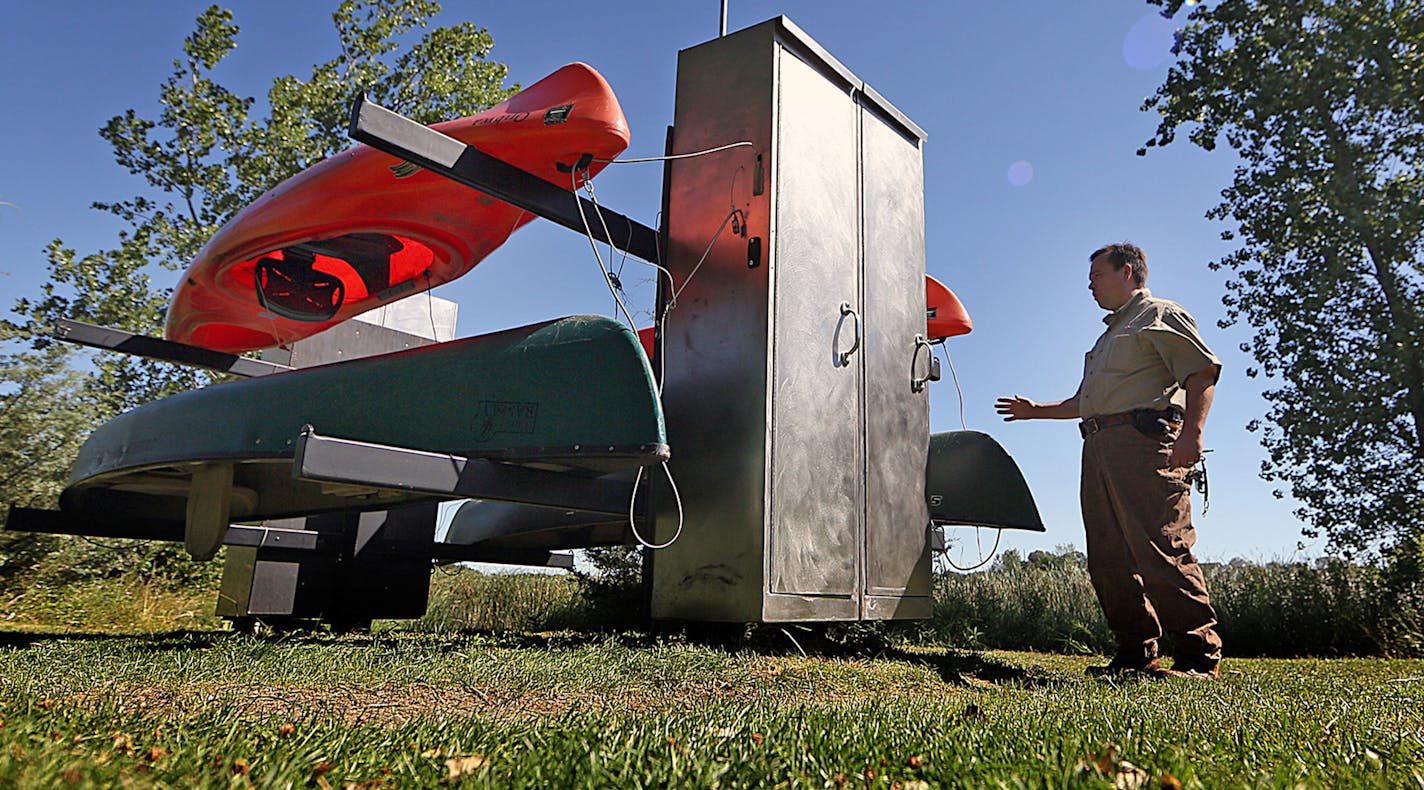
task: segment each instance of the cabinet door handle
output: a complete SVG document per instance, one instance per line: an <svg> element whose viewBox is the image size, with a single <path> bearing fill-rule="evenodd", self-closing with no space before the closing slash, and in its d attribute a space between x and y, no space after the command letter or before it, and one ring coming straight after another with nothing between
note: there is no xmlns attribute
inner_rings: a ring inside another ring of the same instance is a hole
<svg viewBox="0 0 1424 790"><path fill-rule="evenodd" d="M918 393L924 391L928 383L932 381L939 381L941 376L939 361L934 355L931 343L918 333L914 338L914 349L911 368L912 392ZM921 348L929 351L928 362L928 370L923 377L915 376Z"/></svg>
<svg viewBox="0 0 1424 790"><path fill-rule="evenodd" d="M846 366L851 355L859 349L861 341L861 322L859 314L856 312L849 302L842 302L840 306L840 314L843 318L848 315L853 317L855 331L853 344L850 349L839 354L839 359L841 366Z"/></svg>

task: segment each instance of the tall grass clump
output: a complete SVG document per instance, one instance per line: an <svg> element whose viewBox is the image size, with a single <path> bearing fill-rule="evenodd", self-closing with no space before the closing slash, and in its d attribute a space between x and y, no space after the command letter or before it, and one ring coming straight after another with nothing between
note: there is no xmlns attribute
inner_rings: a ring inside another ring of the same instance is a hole
<svg viewBox="0 0 1424 790"><path fill-rule="evenodd" d="M586 604L581 600L577 580L567 575L520 573L485 574L474 570L457 567L449 570L437 570L432 579L429 603L425 616L410 626L416 630L439 632L504 632L552 630L569 627L583 619Z"/></svg>
<svg viewBox="0 0 1424 790"><path fill-rule="evenodd" d="M1378 567L1327 557L1313 562L1272 562L1261 564L1238 559L1225 564L1206 563L1202 566L1219 620L1218 628L1228 655L1277 657L1385 655L1424 656L1424 589L1398 583ZM1055 553L1033 552L1026 560L1013 551L1004 553L988 571L972 574L941 574L936 581L936 606L930 630L936 640L969 647L1066 652L1111 652L1114 645L1087 575L1085 556L1068 548Z"/></svg>
<svg viewBox="0 0 1424 790"><path fill-rule="evenodd" d="M967 574L943 573L936 578L934 613L930 630L936 641L960 646L1077 653L1108 652L1114 644L1095 597L1086 571L1086 558L1079 552L1061 550L1059 554L1033 552L1026 561L1015 551L1004 552L987 572Z"/></svg>
<svg viewBox="0 0 1424 790"><path fill-rule="evenodd" d="M1244 655L1275 657L1369 655L1424 656L1424 590L1418 585L1401 584L1376 566L1350 562L1339 558L1323 558L1313 562L1271 562L1264 565L1235 560L1227 564L1208 567L1208 581L1219 616L1224 640L1230 638L1235 652Z"/></svg>
<svg viewBox="0 0 1424 790"><path fill-rule="evenodd" d="M634 547L613 547L586 550L571 575L529 574L485 574L462 568L438 571L434 575L427 615L416 624L417 629L437 631L531 631L554 630L612 631L644 627L648 624L642 584L642 554Z"/></svg>
<svg viewBox="0 0 1424 790"><path fill-rule="evenodd" d="M220 627L221 621L213 612L223 561L199 563L181 555L181 546L134 540L106 540L24 533L0 534L0 624L31 631L157 632L178 629L206 629Z"/></svg>
<svg viewBox="0 0 1424 790"><path fill-rule="evenodd" d="M94 539L88 537L0 531L0 593L37 583L49 587L63 587L95 581L135 580L172 588L201 586L216 589L222 573L222 555L213 561L203 562L193 560L179 543L128 539Z"/></svg>

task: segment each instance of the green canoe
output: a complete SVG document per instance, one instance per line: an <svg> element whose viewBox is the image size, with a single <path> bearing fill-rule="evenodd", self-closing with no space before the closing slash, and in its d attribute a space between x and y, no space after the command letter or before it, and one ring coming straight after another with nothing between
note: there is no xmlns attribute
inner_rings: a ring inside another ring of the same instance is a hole
<svg viewBox="0 0 1424 790"><path fill-rule="evenodd" d="M926 494L932 523L943 525L965 525L1045 531L1043 522L1027 484L1018 466L998 442L988 435L977 431L964 430L931 434L926 474Z"/></svg>
<svg viewBox="0 0 1424 790"><path fill-rule="evenodd" d="M621 324L600 316L579 316L411 350L221 384L174 396L124 414L97 429L82 447L61 500L61 510L82 517L184 522L191 491L226 491L226 515L236 522L345 510L368 510L431 497L428 493L313 482L293 477L294 447L305 425L326 436L437 453L446 453L591 477L663 460L668 456L663 417L649 366L635 334ZM204 481L213 468L222 470L215 488Z"/></svg>

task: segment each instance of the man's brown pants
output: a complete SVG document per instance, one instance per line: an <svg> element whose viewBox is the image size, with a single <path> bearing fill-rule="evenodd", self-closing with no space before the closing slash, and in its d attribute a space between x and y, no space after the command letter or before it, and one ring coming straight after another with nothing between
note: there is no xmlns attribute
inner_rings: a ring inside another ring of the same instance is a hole
<svg viewBox="0 0 1424 790"><path fill-rule="evenodd" d="M1147 658L1157 655L1157 640L1164 630L1175 637L1177 658L1220 660L1222 642L1214 630L1217 621L1201 571L1191 551L1197 537L1191 521L1190 486L1185 477L1188 470L1167 468L1175 432L1160 438L1148 437L1131 425L1117 425L1099 431L1085 438L1082 462L1081 500L1087 540L1088 567L1095 592L1122 651L1133 654L1140 647Z"/></svg>

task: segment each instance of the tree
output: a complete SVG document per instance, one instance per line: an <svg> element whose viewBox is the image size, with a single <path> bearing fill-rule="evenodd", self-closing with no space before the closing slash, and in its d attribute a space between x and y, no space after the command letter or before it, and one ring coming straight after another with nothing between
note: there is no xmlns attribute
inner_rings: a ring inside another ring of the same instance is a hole
<svg viewBox="0 0 1424 790"><path fill-rule="evenodd" d="M9 506L51 506L68 475L69 464L92 424L88 416L92 409L80 374L66 368L66 349L52 347L39 354L0 354L0 380L6 384L0 392L0 518L5 515Z"/></svg>
<svg viewBox="0 0 1424 790"><path fill-rule="evenodd" d="M0 384L9 392L25 393L27 408L7 408L15 401L7 394L0 404L0 438L27 437L46 445L43 452L29 453L30 444L3 447L0 492L7 502L51 504L83 435L96 424L127 408L207 382L207 373L120 355L102 354L80 369L69 369L47 335L59 317L67 317L148 334L158 334L172 289L155 284L153 276L183 267L219 227L254 198L300 170L350 146L346 130L350 102L358 91L423 123L467 115L502 101L518 89L503 87L507 68L486 59L494 43L488 31L467 22L429 30L411 46L402 45L416 28L425 28L441 7L432 0L344 0L333 15L340 51L305 77L277 76L266 96L264 117L255 116L259 105L214 81L214 68L237 47L239 30L231 12L213 5L199 16L159 93L160 113L153 119L131 109L111 119L100 131L121 166L143 179L146 191L129 199L92 205L127 222L114 247L82 256L56 238L46 249L49 277L38 297L18 299L14 319L0 322L0 340L27 341L31 348L0 358ZM47 409L29 398L37 394L56 406ZM44 463L26 466L31 455Z"/></svg>
<svg viewBox="0 0 1424 790"><path fill-rule="evenodd" d="M1424 200L1424 4L1420 0L1235 0L1194 5L1177 36L1177 60L1160 88L1142 107L1160 113L1161 123L1146 147L1169 145L1184 126L1192 143L1211 151L1222 139L1242 157L1233 182L1208 218L1234 221L1239 229L1222 234L1241 245L1211 267L1228 271L1225 327L1244 319L1256 330L1251 343L1241 345L1260 364L1247 375L1263 374L1279 387L1267 392L1268 414L1251 424L1270 454L1261 476L1290 486L1309 537L1326 535L1330 549L1350 555L1381 553L1395 563L1416 563L1424 550ZM1183 0L1147 0L1169 17L1182 11Z"/></svg>
<svg viewBox="0 0 1424 790"><path fill-rule="evenodd" d="M123 201L95 203L93 207L129 223L114 248L80 256L57 238L46 250L50 277L38 299L21 298L14 307L21 322L5 322L7 332L43 347L56 318L67 317L151 334L159 331L171 289L153 284L154 265L171 271L184 267L218 228L246 204L287 177L351 145L346 133L350 101L358 91L425 124L469 114L501 101L516 90L502 86L508 69L485 59L494 44L489 32L468 22L431 30L405 50L399 42L416 28L424 28L441 7L432 0L344 0L333 15L341 52L302 79L289 75L275 78L265 100L266 118L254 119L255 99L238 95L212 79L214 68L237 47L239 30L231 12L213 5L199 16L158 96L163 112L151 119L131 109L111 119L99 133L113 149L117 163L144 180L147 192ZM106 356L97 361L98 390L107 394L113 412L204 382L204 374L144 360Z"/></svg>
<svg viewBox="0 0 1424 790"><path fill-rule="evenodd" d="M67 478L70 462L93 424L89 418L90 406L85 400L82 376L66 367L66 350L55 346L38 353L0 355L0 380L5 383L0 395L0 519L7 517L11 506L52 507ZM56 542L52 535L0 533L0 588L16 567L26 566L50 550Z"/></svg>

